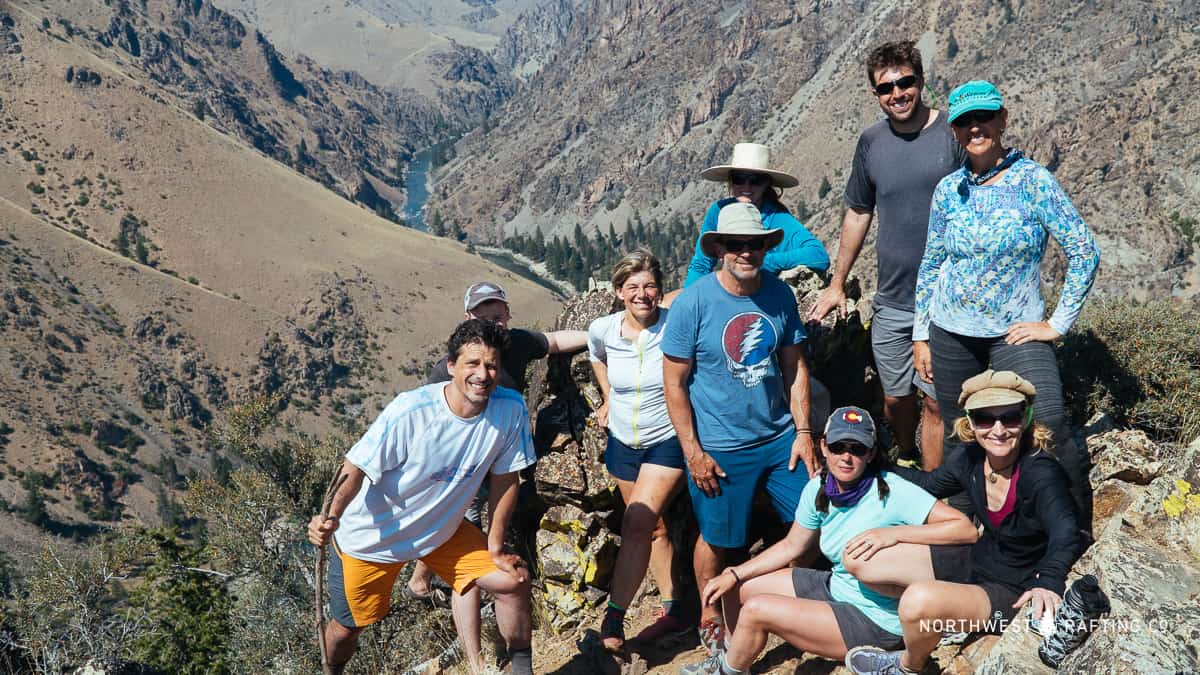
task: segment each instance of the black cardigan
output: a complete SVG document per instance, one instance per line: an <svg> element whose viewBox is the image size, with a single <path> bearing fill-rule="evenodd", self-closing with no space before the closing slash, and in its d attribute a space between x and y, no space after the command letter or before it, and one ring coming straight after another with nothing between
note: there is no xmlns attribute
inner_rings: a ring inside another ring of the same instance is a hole
<svg viewBox="0 0 1200 675"><path fill-rule="evenodd" d="M985 515L988 509L983 468L985 456L979 444L969 443L963 451L947 453L946 462L930 473L903 467L893 467L892 471L941 499L965 490L975 511L983 522L984 532L971 549L974 576L986 581L994 581L1022 591L1037 587L1047 588L1062 597L1068 572L1083 551L1084 545L1077 522L1076 507L1068 489L1069 479L1057 459L1048 453L1039 451L1022 456L1019 461L1020 471L1014 508L997 529Z"/></svg>

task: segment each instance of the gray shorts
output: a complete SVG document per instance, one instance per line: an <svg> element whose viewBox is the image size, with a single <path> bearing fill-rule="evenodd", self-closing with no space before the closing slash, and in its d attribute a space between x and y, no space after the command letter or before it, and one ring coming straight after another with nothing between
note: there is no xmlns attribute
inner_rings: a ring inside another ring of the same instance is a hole
<svg viewBox="0 0 1200 675"><path fill-rule="evenodd" d="M889 632L880 627L870 619L856 606L850 603L834 600L829 591L829 584L832 572L803 568L794 568L792 572L793 587L797 598L815 600L828 603L832 609L845 645L849 649L859 646L872 645L888 650L904 649L903 637Z"/></svg>
<svg viewBox="0 0 1200 675"><path fill-rule="evenodd" d="M908 310L876 306L871 321L871 341L876 367L884 394L893 397L902 397L913 393L914 386L931 398L935 398L934 386L921 379L915 370L913 359L913 347L912 332L915 314Z"/></svg>

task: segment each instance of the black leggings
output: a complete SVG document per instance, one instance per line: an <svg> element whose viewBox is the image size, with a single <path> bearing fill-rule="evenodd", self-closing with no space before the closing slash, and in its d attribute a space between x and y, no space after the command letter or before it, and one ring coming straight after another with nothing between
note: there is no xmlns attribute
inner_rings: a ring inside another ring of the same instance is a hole
<svg viewBox="0 0 1200 675"><path fill-rule="evenodd" d="M953 423L965 413L957 401L965 380L989 368L1013 371L1032 383L1037 391L1033 405L1034 419L1052 430L1055 454L1064 468L1071 482L1070 491L1077 505L1080 528L1091 532L1092 494L1089 477L1090 460L1085 448L1078 443L1070 427L1064 404L1061 382L1054 350L1049 343L1036 341L1020 345L1008 345L1003 337L981 338L964 336L946 331L934 324L931 328L930 341L937 398L949 440L947 452L962 452L964 445L953 436Z"/></svg>

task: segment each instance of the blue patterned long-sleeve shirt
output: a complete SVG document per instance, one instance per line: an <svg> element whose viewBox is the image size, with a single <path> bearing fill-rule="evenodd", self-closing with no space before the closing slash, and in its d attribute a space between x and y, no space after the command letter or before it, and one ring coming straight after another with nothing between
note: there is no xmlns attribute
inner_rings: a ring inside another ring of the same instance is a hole
<svg viewBox="0 0 1200 675"><path fill-rule="evenodd" d="M995 337L1004 335L1013 323L1045 320L1045 308L1041 293L1040 266L1049 236L1053 235L1064 251L1068 264L1061 296L1049 323L1059 334L1067 333L1077 318L1094 281L1099 265L1100 253L1091 232L1051 173L1035 161L1020 159L994 185L969 186L965 167L943 178L933 192L927 243L918 273L913 341L928 340L930 321L947 331L971 337Z"/></svg>

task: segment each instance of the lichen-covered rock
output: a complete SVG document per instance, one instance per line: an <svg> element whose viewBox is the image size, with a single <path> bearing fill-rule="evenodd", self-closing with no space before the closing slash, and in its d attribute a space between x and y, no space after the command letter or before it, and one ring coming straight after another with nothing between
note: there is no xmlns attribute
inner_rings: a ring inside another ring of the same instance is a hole
<svg viewBox="0 0 1200 675"><path fill-rule="evenodd" d="M539 574L546 579L560 582L574 588L580 588L586 563L585 555L570 535L546 529L540 529L535 536L538 558Z"/></svg>
<svg viewBox="0 0 1200 675"><path fill-rule="evenodd" d="M577 628L588 614L584 611L588 608L587 598L583 594L568 586L551 581L546 581L543 591L538 592L544 612L544 616L548 622L551 630L559 634Z"/></svg>
<svg viewBox="0 0 1200 675"><path fill-rule="evenodd" d="M1162 470L1159 445L1155 443L1142 431L1118 431L1114 430L1087 438L1087 444L1093 467L1090 476L1091 480L1094 485L1113 478L1140 485L1146 485L1159 475Z"/></svg>

